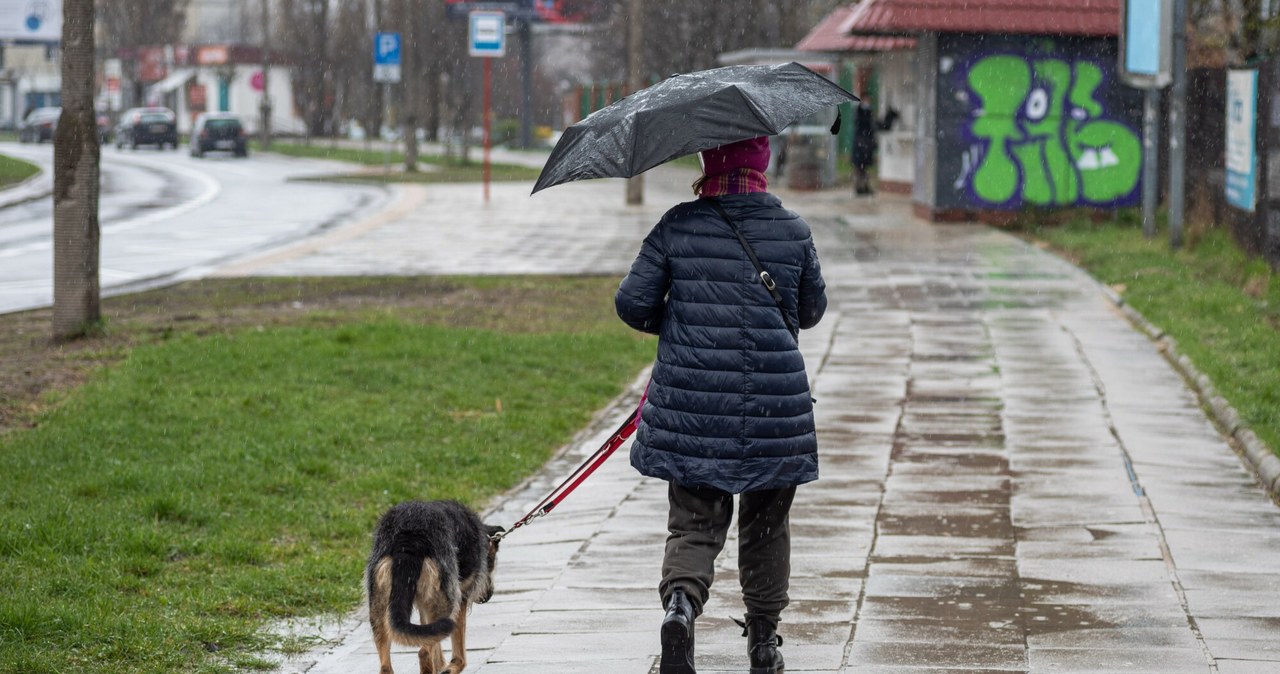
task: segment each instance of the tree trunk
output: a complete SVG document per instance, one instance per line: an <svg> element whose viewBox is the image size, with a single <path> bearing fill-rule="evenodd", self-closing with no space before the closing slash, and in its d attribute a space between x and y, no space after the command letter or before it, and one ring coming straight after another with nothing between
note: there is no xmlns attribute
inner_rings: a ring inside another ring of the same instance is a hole
<svg viewBox="0 0 1280 674"><path fill-rule="evenodd" d="M643 46L644 42L644 12L641 0L628 0L628 61L628 95L644 88ZM638 175L627 179L625 202L629 205L643 205L643 175Z"/></svg>
<svg viewBox="0 0 1280 674"><path fill-rule="evenodd" d="M54 191L54 292L53 335L55 340L66 340L84 335L100 321L99 254L100 229L98 220L100 151L93 103L94 71L94 33L95 11L93 0L64 0L62 44L62 112L55 134Z"/></svg>
<svg viewBox="0 0 1280 674"><path fill-rule="evenodd" d="M416 133L419 107L418 92L419 79L423 72L416 67L422 56L419 40L418 20L419 16L417 9L420 3L411 1L405 6L401 58L406 67L402 67L402 94L404 157L404 169L406 173L416 172L418 168L418 145Z"/></svg>

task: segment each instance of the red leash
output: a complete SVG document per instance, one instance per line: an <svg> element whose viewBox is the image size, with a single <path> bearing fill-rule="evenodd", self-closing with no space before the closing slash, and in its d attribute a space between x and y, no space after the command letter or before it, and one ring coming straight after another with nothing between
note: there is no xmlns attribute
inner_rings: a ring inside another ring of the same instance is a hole
<svg viewBox="0 0 1280 674"><path fill-rule="evenodd" d="M622 443L635 432L639 422L639 414L647 395L647 389L641 399L640 404L595 453L576 469L536 506L506 530L492 536L492 540L500 540L510 533L540 517L547 515L557 506L611 456Z"/></svg>

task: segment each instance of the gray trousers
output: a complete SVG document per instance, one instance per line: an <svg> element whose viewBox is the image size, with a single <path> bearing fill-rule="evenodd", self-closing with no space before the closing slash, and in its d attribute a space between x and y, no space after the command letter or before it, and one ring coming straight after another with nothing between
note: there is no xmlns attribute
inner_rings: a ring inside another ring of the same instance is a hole
<svg viewBox="0 0 1280 674"><path fill-rule="evenodd" d="M669 489L669 529L659 588L664 607L675 588L683 589L694 608L695 616L701 614L714 578L714 563L725 544L733 512L733 495L716 489L683 487L671 482ZM783 489L749 492L740 495L739 532L739 568L743 599L748 615L764 617L776 624L783 609L787 606L790 568L789 512L795 493L795 486Z"/></svg>

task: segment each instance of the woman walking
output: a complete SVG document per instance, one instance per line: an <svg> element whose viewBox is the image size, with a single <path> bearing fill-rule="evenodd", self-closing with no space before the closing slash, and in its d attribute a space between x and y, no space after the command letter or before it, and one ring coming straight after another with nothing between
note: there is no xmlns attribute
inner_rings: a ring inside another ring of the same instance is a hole
<svg viewBox="0 0 1280 674"><path fill-rule="evenodd" d="M737 494L739 511L739 564L751 674L781 674L784 667L777 628L788 599L790 552L788 517L796 486L818 478L817 444L809 384L797 342L798 329L816 326L826 309L825 286L808 224L767 191L768 138L760 137L702 152L704 175L693 186L698 199L673 207L650 232L614 300L619 317L633 328L659 336L657 358L630 459L640 473L669 482L669 529L659 590L666 613L661 626L661 674L694 674L694 620L702 613L713 581L714 561L724 546Z"/></svg>

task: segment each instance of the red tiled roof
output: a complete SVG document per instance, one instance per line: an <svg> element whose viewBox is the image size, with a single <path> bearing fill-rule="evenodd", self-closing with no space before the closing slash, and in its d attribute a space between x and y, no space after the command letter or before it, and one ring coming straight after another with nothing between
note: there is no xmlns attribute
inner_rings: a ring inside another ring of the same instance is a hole
<svg viewBox="0 0 1280 674"><path fill-rule="evenodd" d="M809 32L794 48L799 51L814 52L874 52L907 49L914 49L916 42L914 38L891 36L865 35L851 35L841 29L845 21L854 10L856 5L838 7Z"/></svg>
<svg viewBox="0 0 1280 674"><path fill-rule="evenodd" d="M1120 28L1120 0L864 0L854 6L838 29L843 34L881 34L898 35L930 32L951 33L1002 33L1048 35L1117 36Z"/></svg>

